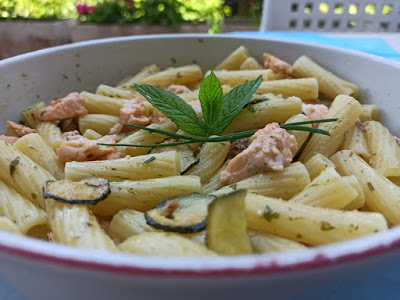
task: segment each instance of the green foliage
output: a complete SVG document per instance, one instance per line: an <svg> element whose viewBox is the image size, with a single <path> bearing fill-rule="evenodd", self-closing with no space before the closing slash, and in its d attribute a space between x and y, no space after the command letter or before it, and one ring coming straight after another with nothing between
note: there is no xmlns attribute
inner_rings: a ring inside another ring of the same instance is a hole
<svg viewBox="0 0 400 300"><path fill-rule="evenodd" d="M80 21L91 23L127 23L135 21L135 11L129 9L125 6L124 2L118 1L105 1L97 4L96 9L93 13L79 17Z"/></svg>
<svg viewBox="0 0 400 300"><path fill-rule="evenodd" d="M134 0L135 9L128 9L125 4L125 0L0 0L0 18L13 19L25 18L34 19L43 19L76 18L81 22L102 23L126 23L135 22L146 25L154 24L167 25L177 25L186 22L200 22L207 21L210 25L210 32L219 32L219 25L224 15L223 4L224 0ZM93 13L79 16L76 9L77 4L84 4L97 7Z"/></svg>
<svg viewBox="0 0 400 300"><path fill-rule="evenodd" d="M152 24L169 25L177 25L185 22L183 15L187 8L185 7L183 3L176 0L148 0L135 3L140 16L138 19L141 24L148 25Z"/></svg>

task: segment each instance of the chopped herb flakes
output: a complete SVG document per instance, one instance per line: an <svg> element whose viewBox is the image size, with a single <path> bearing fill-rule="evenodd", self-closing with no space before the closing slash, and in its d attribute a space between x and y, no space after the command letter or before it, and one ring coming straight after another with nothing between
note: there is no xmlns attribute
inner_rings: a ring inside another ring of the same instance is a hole
<svg viewBox="0 0 400 300"><path fill-rule="evenodd" d="M367 182L367 185L370 190L370 191L374 191L375 190L371 182Z"/></svg>
<svg viewBox="0 0 400 300"><path fill-rule="evenodd" d="M331 230L336 228L329 223L324 221L322 221L320 222L321 226L321 230L324 231L326 231Z"/></svg>
<svg viewBox="0 0 400 300"><path fill-rule="evenodd" d="M147 164L155 160L157 158L154 156L152 156L150 157L143 162L146 164Z"/></svg>
<svg viewBox="0 0 400 300"><path fill-rule="evenodd" d="M18 160L21 158L17 157L15 159L11 161L9 168L10 172L10 176L13 176L14 172L15 172L16 168L20 161Z"/></svg>
<svg viewBox="0 0 400 300"><path fill-rule="evenodd" d="M275 212L267 205L264 211L262 216L268 221L270 222L274 219L280 218L279 217L279 213L277 212Z"/></svg>

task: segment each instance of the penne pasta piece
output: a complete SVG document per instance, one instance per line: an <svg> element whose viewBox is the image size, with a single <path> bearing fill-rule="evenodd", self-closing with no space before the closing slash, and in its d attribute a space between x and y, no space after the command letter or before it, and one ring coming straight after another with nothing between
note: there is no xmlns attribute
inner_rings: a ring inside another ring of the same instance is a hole
<svg viewBox="0 0 400 300"><path fill-rule="evenodd" d="M321 245L355 238L388 230L385 218L379 213L373 213L354 211L344 211L333 209L309 206L297 203L293 203L259 195L248 193L246 197L246 211L248 228L259 232L263 232L279 236L302 243L313 245Z"/></svg>
<svg viewBox="0 0 400 300"><path fill-rule="evenodd" d="M33 128L35 128L39 122L36 117L36 113L43 108L47 106L46 105L44 102L38 102L40 103L36 103L24 109L21 114L21 118L24 125Z"/></svg>
<svg viewBox="0 0 400 300"><path fill-rule="evenodd" d="M113 98L130 99L132 99L140 95L140 94L135 91L122 89L109 86L102 84L103 85L99 85L96 91L96 94L105 96Z"/></svg>
<svg viewBox="0 0 400 300"><path fill-rule="evenodd" d="M325 123L321 123L318 128L330 132L330 136L318 134L314 134L305 147L299 159L301 162L305 162L310 158L317 153L320 153L329 158L339 149L344 139L345 134L352 129L361 112L361 106L357 100L349 96L343 95L338 95L335 99L329 109L328 114L324 117L327 119L334 118L338 118L339 120L335 122Z"/></svg>
<svg viewBox="0 0 400 300"><path fill-rule="evenodd" d="M95 217L85 206L79 205L62 204L48 198L46 204L46 209L50 226L55 240L59 243L80 248L94 249L112 251L117 251L115 244L100 226Z"/></svg>
<svg viewBox="0 0 400 300"><path fill-rule="evenodd" d="M362 107L362 111L360 115L360 121L363 122L372 121L370 120L378 121L379 119L379 111L377 106L375 105L367 104L363 104Z"/></svg>
<svg viewBox="0 0 400 300"><path fill-rule="evenodd" d="M108 233L111 238L120 242L124 241L131 236L140 234L146 232L151 232L156 231L156 229L147 224L145 220L144 213L142 212L131 209L124 209L115 214L110 223Z"/></svg>
<svg viewBox="0 0 400 300"><path fill-rule="evenodd" d="M290 97L286 99L281 98L279 99L272 99L253 104L250 102L234 119L224 132L225 134L254 129L259 129L265 127L269 123L273 122L284 123L293 115L301 114L302 110L301 99L294 97Z"/></svg>
<svg viewBox="0 0 400 300"><path fill-rule="evenodd" d="M243 84L247 82L255 79L259 76L263 76L262 77L264 81L272 80L275 78L273 72L269 69L264 69L260 70L245 70L225 71L227 70L219 71L214 71L215 76L219 79L221 85L227 85L233 87ZM207 77L210 73L210 71L205 74Z"/></svg>
<svg viewBox="0 0 400 300"><path fill-rule="evenodd" d="M371 156L371 155L366 137L362 130L357 126L353 126L345 135L345 137L343 143L340 148L342 150L351 150L362 157L368 162Z"/></svg>
<svg viewBox="0 0 400 300"><path fill-rule="evenodd" d="M400 224L400 188L394 184L388 179L371 167L361 158L353 152L348 150L343 150L336 153L331 159L334 162L339 173L344 176L355 175L362 187L365 199L365 205L368 210L379 212L384 215L390 225L396 225Z"/></svg>
<svg viewBox="0 0 400 300"><path fill-rule="evenodd" d="M253 57L248 57L240 66L239 70L260 70L264 68L257 62L257 60Z"/></svg>
<svg viewBox="0 0 400 300"><path fill-rule="evenodd" d="M270 93L287 97L296 96L304 101L318 99L318 81L314 78L302 78L300 79L286 79L265 81L261 83L256 93L263 94Z"/></svg>
<svg viewBox="0 0 400 300"><path fill-rule="evenodd" d="M202 78L202 73L201 68L197 65L188 65L184 66L175 68L171 68L161 71L160 72L149 76L143 79L138 83L143 84L147 84L155 86L161 88L166 88L169 86L174 84L187 86L199 83Z"/></svg>
<svg viewBox="0 0 400 300"><path fill-rule="evenodd" d="M211 193L223 187L219 181L219 173L224 170L227 166L230 160L227 160L208 182L203 186L203 192L206 193Z"/></svg>
<svg viewBox="0 0 400 300"><path fill-rule="evenodd" d="M217 254L199 243L194 242L178 235L172 233L156 232L146 232L138 235L132 236L119 245L119 250L123 252L132 253L142 255L165 256L167 257L172 256L213 256Z"/></svg>
<svg viewBox="0 0 400 300"><path fill-rule="evenodd" d="M334 209L342 209L351 203L353 199L359 196L358 191L351 186L347 181L336 172L334 168L330 167L324 170L299 193L290 199L289 202L296 203L300 203L306 205L331 208Z"/></svg>
<svg viewBox="0 0 400 300"><path fill-rule="evenodd" d="M202 184L208 182L222 166L225 160L230 147L230 142L226 141L227 142L204 143L199 152L197 156L200 162L191 167L184 175L192 175L199 176Z"/></svg>
<svg viewBox="0 0 400 300"><path fill-rule="evenodd" d="M331 161L326 157L323 155L319 153L316 154L306 161L305 166L310 176L311 181L312 180L320 174L321 172L329 167L331 167L335 168L335 166L332 161Z"/></svg>
<svg viewBox="0 0 400 300"><path fill-rule="evenodd" d="M380 123L376 121L369 121L366 125L365 124L367 141L371 155L369 161L370 165L374 168L380 173L386 177L400 177L400 148L397 142L395 137L389 132L389 130ZM355 150L354 152L358 154Z"/></svg>
<svg viewBox="0 0 400 300"><path fill-rule="evenodd" d="M21 233L17 225L12 221L8 218L3 216L0 216L0 231L6 231L15 234L21 234Z"/></svg>
<svg viewBox="0 0 400 300"><path fill-rule="evenodd" d="M64 165L62 161L60 161L58 157L54 151L48 143L37 133L33 133L24 136L17 140L13 145L16 149L20 151L39 165L45 169L58 180L64 179Z"/></svg>
<svg viewBox="0 0 400 300"><path fill-rule="evenodd" d="M65 166L65 178L76 182L91 176L109 179L110 181L141 180L155 178L159 178L171 176L176 176L180 174L180 163L178 153L174 151L148 155L143 155L135 157L127 157L118 159L99 161L75 162L67 162Z"/></svg>
<svg viewBox="0 0 400 300"><path fill-rule="evenodd" d="M120 118L118 116L114 116L105 114L88 114L79 118L79 128L80 132L84 132L88 129L91 129L103 135L108 134L110 130L115 124L120 122Z"/></svg>
<svg viewBox="0 0 400 300"><path fill-rule="evenodd" d="M67 140L66 139L60 129L55 123L49 122L39 122L36 127L36 130L39 135L52 147L54 151L63 143Z"/></svg>
<svg viewBox="0 0 400 300"><path fill-rule="evenodd" d="M354 210L363 208L365 204L365 199L363 189L356 176L352 175L348 176L343 176L343 179L347 181L357 192L359 195L355 198L348 204L342 209L344 210Z"/></svg>
<svg viewBox="0 0 400 300"><path fill-rule="evenodd" d="M134 76L129 77L117 84L116 88L131 90L134 89L134 84L138 83L144 79L159 72L160 72L160 68L156 65L155 64L151 64L142 68L139 73L138 73Z"/></svg>
<svg viewBox="0 0 400 300"><path fill-rule="evenodd" d="M129 101L128 99L114 98L109 97L101 95L90 93L85 91L81 92L81 96L85 99L84 105L87 110L89 114L102 114L118 116L120 115L120 109Z"/></svg>
<svg viewBox="0 0 400 300"><path fill-rule="evenodd" d="M249 56L249 52L248 51L244 46L241 46L235 50L231 53L219 64L213 69L215 70L238 70L240 67Z"/></svg>
<svg viewBox="0 0 400 300"><path fill-rule="evenodd" d="M4 216L11 220L18 228L18 231L25 234L32 228L36 226L46 224L47 222L47 217L45 212L41 209L37 207L28 199L24 197L20 194L13 188L4 183L4 181L0 180L0 216Z"/></svg>
<svg viewBox="0 0 400 300"><path fill-rule="evenodd" d="M332 99L341 94L346 95L352 96L358 99L359 95L359 90L357 86L342 79L325 69L309 58L305 56L302 56L296 60L293 65L293 73L296 77L305 78L313 77L317 79L319 87L319 91Z"/></svg>
<svg viewBox="0 0 400 300"><path fill-rule="evenodd" d="M4 181L7 185L12 187L23 196L27 198L35 204L40 206L41 208L45 208L44 199L42 195L42 185L48 180L54 180L54 177L46 170L37 164L21 152L9 144L2 141L0 141L0 179Z"/></svg>
<svg viewBox="0 0 400 300"><path fill-rule="evenodd" d="M282 172L275 172L271 171L256 175L238 182L236 184L228 186L213 192L213 194L220 195L238 189L244 189L250 192L266 196L278 198L277 197L287 200L289 199L302 190L311 182L307 170L303 164L299 162L295 162L284 168Z"/></svg>
<svg viewBox="0 0 400 300"><path fill-rule="evenodd" d="M83 135L83 137L87 138L91 140L95 140L99 139L104 135L102 135L95 131L91 129L87 129L87 131L86 129Z"/></svg>
<svg viewBox="0 0 400 300"><path fill-rule="evenodd" d="M303 250L308 248L300 243L284 238L274 235L266 233L260 233L252 231L249 234L251 243L255 253L264 253L279 252L283 252L295 250Z"/></svg>
<svg viewBox="0 0 400 300"><path fill-rule="evenodd" d="M119 211L125 209L133 209L144 212L153 208L163 200L170 197L192 193L202 193L202 186L200 182L200 178L196 176L173 176L169 177L134 181L129 180L120 182L110 182L111 194L104 200L93 206L88 207L97 215L114 215Z"/></svg>

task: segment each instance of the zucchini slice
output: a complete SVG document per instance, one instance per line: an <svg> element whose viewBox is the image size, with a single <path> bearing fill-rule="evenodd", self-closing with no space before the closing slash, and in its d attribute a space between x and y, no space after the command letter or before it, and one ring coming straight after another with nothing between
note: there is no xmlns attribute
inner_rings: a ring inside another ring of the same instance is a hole
<svg viewBox="0 0 400 300"><path fill-rule="evenodd" d="M250 239L247 233L247 222L245 212L245 202L246 190L239 190L219 197L209 205L208 214L206 224L206 244L210 250L212 250L220 254L227 255L251 254L253 252Z"/></svg>
<svg viewBox="0 0 400 300"><path fill-rule="evenodd" d="M159 153L169 151L176 151L179 155L181 170L181 175L183 174L193 166L199 162L199 159L195 155L193 147L187 144L180 145L161 147L155 147L149 150L148 154ZM183 140L172 138L166 138L156 144L161 144L181 142Z"/></svg>
<svg viewBox="0 0 400 300"><path fill-rule="evenodd" d="M171 232L186 233L193 233L201 231L205 228L208 205L217 198L216 195L195 193L165 199L154 208L145 213L145 217L147 224L155 228Z"/></svg>
<svg viewBox="0 0 400 300"><path fill-rule="evenodd" d="M46 181L43 187L43 198L51 198L59 202L74 204L90 204L95 205L100 201L106 199L111 192L111 191L108 179L91 177L85 179L78 182L74 182L69 180L62 180L56 181L50 180Z"/></svg>

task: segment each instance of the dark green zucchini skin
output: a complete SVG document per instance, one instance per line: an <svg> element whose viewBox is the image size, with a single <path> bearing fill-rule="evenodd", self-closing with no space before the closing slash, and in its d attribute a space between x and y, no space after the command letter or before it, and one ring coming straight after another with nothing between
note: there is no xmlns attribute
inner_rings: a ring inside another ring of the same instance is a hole
<svg viewBox="0 0 400 300"><path fill-rule="evenodd" d="M72 204L86 204L95 205L101 201L106 199L110 194L111 190L108 179L101 179L104 180L103 186L104 184L103 190L97 197L90 199L69 199L65 197L56 194L52 192L48 191L48 185L51 184L55 183L57 181L50 180L46 181L43 186L42 188L43 192L43 198L49 198L53 199L58 202ZM101 187L91 184L90 179L86 179L81 181L85 181L89 188L90 187ZM73 189L73 185L74 183L72 181L71 185L71 189Z"/></svg>
<svg viewBox="0 0 400 300"><path fill-rule="evenodd" d="M172 200L177 202L184 201L189 201L190 198L203 197L204 199L204 205L207 211L209 203L213 202L217 198L215 195L207 194L193 193L189 194L165 199L154 208L152 210L145 212L145 219L147 224L155 228L170 232L174 232L186 234L191 233L195 233L204 230L206 226L206 215L204 215L204 218L199 222L191 224L180 225L177 220L177 225L165 224L155 220L151 217L149 212L157 210L161 210L167 202Z"/></svg>

